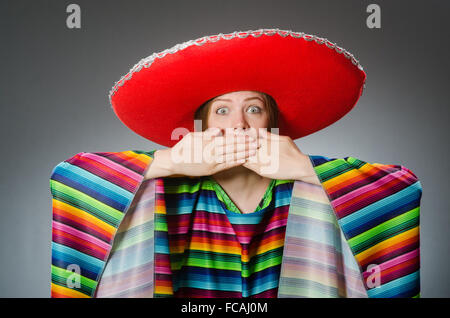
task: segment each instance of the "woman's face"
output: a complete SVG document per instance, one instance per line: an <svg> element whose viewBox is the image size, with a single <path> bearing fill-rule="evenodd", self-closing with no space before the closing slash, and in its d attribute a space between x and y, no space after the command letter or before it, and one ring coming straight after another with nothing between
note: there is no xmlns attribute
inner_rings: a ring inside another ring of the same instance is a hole
<svg viewBox="0 0 450 318"><path fill-rule="evenodd" d="M260 93L252 91L239 91L229 93L216 97L212 102L208 118L207 127L215 127L220 128L224 133L226 128L240 129L245 131L254 128L258 132L260 128L267 128L269 125L269 115L262 97Z"/></svg>

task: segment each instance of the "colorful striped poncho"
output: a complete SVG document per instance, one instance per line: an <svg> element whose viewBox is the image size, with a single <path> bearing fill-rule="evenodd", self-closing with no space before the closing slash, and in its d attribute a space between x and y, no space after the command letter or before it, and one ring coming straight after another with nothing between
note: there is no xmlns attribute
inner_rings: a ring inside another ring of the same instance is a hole
<svg viewBox="0 0 450 318"><path fill-rule="evenodd" d="M138 151L79 153L56 166L51 175L50 186L53 202L51 289L51 297L217 297L217 285L198 284L200 275L222 269L223 289L236 292L232 297L420 297L419 213L422 190L420 182L411 170L399 165L372 164L350 157L332 159L322 156L309 156L320 181L320 186L300 181L286 182L278 181L279 191L274 191L273 205L265 222L286 229L280 232L277 240L270 236L270 227L261 232L269 237L254 252L239 250L239 236L225 244L224 250L220 250L220 237L236 223L229 211L211 211L217 204L208 205L204 198L217 199L206 182L200 182L198 178L160 178L143 180L154 154L155 150L148 152ZM270 266L255 267L249 272L248 260L255 259L255 264L264 264L264 257L269 260ZM260 274L270 267L278 268L264 280ZM235 273L229 268L231 259L235 259ZM204 255L211 255L215 253L213 264ZM236 277L224 274L240 274L241 285ZM225 257L225 262L220 262L219 256ZM208 209L199 209L203 203ZM194 229L198 236L191 235Z"/></svg>
<svg viewBox="0 0 450 318"><path fill-rule="evenodd" d="M218 183L208 176L199 178L167 178L164 183L168 232L170 271L159 280L164 286L172 284L173 293L169 296L180 297L204 297L227 298L256 297L276 297L280 272L284 238L293 181L289 180L272 180L255 212L242 214Z"/></svg>

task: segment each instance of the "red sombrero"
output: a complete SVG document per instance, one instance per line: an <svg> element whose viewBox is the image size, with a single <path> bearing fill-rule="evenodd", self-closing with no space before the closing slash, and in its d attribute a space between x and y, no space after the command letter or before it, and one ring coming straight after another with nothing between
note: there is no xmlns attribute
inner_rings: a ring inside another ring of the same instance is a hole
<svg viewBox="0 0 450 318"><path fill-rule="evenodd" d="M279 106L279 135L289 135L293 140L308 135L332 124L349 112L357 102L363 91L366 75L358 61L347 51L326 39L302 33L275 29L262 29L255 31L238 32L203 37L180 44L159 53L155 53L143 59L115 84L109 95L111 104L116 114L125 125L138 134L158 144L170 147L180 141L171 139L172 131L179 126L194 132L194 114L197 108L209 99L229 92L246 90L263 92L272 96Z"/></svg>

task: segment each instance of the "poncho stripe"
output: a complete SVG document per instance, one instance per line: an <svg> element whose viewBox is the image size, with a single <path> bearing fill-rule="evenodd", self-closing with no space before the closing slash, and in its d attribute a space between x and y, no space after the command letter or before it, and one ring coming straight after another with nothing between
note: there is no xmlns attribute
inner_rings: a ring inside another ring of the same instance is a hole
<svg viewBox="0 0 450 318"><path fill-rule="evenodd" d="M319 156L310 156L317 174L326 192L350 247L361 268L365 283L370 276L378 276L380 285L376 288L370 288L366 285L369 297L414 297L420 295L420 287L419 270L420 266L419 227L419 215L422 190L420 182L412 171L400 165L385 165L376 163L370 164L352 157L347 157L343 159L331 159ZM377 265L369 270L369 265ZM392 264L397 264L393 269Z"/></svg>
<svg viewBox="0 0 450 318"><path fill-rule="evenodd" d="M164 256L170 260L164 264L171 267L166 269L164 280L156 281L155 290L159 290L160 283L165 287L171 283L173 289L168 293L155 294L155 296L194 297L258 297L264 293L264 297L276 297L278 286L286 222L293 181L277 180L270 194L272 201L261 200L269 204L256 212L245 214L238 214L229 210L216 194L212 180L206 177L194 179L179 178L165 179L165 192L167 232L163 242L169 241L169 254Z"/></svg>
<svg viewBox="0 0 450 318"><path fill-rule="evenodd" d="M52 297L81 297L80 292L89 298L94 296L95 288L100 278L112 246L114 236L142 180L146 169L151 161L151 157L138 151L128 151L120 153L80 153L57 165L52 172L50 183L50 187L53 198L52 252Z"/></svg>

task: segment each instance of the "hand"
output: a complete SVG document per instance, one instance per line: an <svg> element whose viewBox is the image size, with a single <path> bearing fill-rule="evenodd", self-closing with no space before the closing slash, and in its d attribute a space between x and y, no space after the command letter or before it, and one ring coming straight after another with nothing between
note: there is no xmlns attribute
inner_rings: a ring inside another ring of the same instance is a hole
<svg viewBox="0 0 450 318"><path fill-rule="evenodd" d="M302 153L290 137L273 134L268 131L262 131L258 137L258 147L255 155L249 157L243 166L259 174L259 175L273 179L299 180L320 185L321 184L315 172L308 155Z"/></svg>
<svg viewBox="0 0 450 318"><path fill-rule="evenodd" d="M145 179L170 176L172 177L181 176L198 176L211 175L224 170L243 164L248 157L256 153L256 140L249 136L234 136L234 138L228 138L225 136L220 136L221 130L217 128L210 128L203 132L191 132L187 134L175 145L171 148L156 151L154 158L145 176Z"/></svg>

